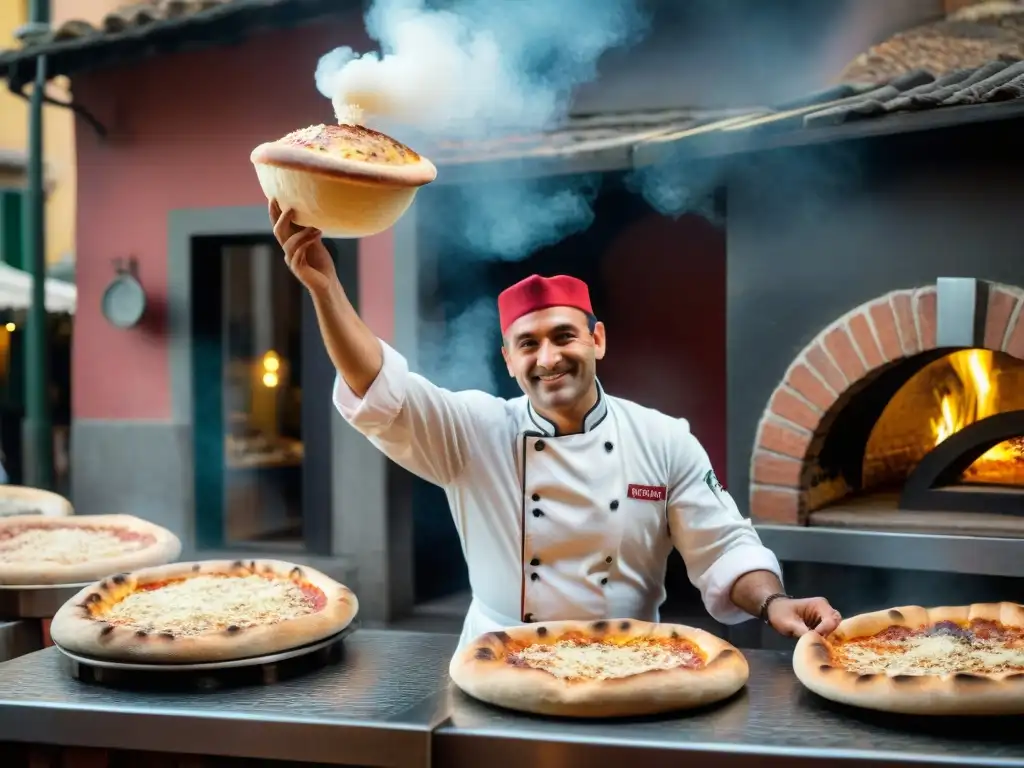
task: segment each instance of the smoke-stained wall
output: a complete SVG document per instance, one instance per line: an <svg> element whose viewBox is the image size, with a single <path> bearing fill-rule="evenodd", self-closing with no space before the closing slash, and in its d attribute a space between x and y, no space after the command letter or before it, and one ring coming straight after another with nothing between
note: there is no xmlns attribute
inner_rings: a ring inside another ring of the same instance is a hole
<svg viewBox="0 0 1024 768"><path fill-rule="evenodd" d="M152 302L158 308L166 286L166 213L172 209L263 203L247 154L252 146L308 124L332 119L331 104L317 92L314 76L323 55L344 45L358 52L374 49L358 13L351 18L259 35L237 46L149 58L122 69L84 72L73 77L74 96L110 127L110 137L102 142L81 122L77 125L79 290L84 310L76 320L74 412L78 418L166 418L170 411L163 321L158 310L145 328L118 332L93 311L111 274L110 258L135 255ZM684 71L665 66L667 53L652 41L670 38L675 62L688 61L688 51L711 51L705 43L716 29L770 38L745 21L754 5L746 0L721 3L695 3L704 9L676 19L635 15L630 0L601 0L602 13L586 14L591 39L571 41L569 63L550 55L562 38L550 31L541 36L539 47L530 47L528 36L512 34L511 63L528 68L534 78L515 82L548 82L547 90L520 89L532 101L524 113L530 125L570 108L562 100L569 85L584 85L574 109L593 110L631 106L614 97L625 75L637 94L651 87L674 105L698 103L712 93L689 90L689 83L715 83L714 93L731 93L765 67L767 60L733 59L729 68L711 68L699 57ZM458 234L490 257L519 258L592 222L592 188L578 179L538 197L521 184L461 208ZM861 48L895 22L889 17L848 30L836 12L817 17L822 31L839 29L850 48ZM788 59L788 69L812 72L814 83L825 83L832 73L816 64L814 49ZM894 17L933 14L932 4L917 0L886 3ZM418 7L412 0L389 0L378 5L375 31L387 30L379 9ZM539 216L527 238L507 225L522 220L525 212ZM141 379L107 377L108 365L139 368ZM625 54L609 53L600 67L589 59L621 43L629 44ZM545 29L553 24L547 11L542 18L522 17ZM599 69L605 78L599 86L584 86ZM493 5L475 1L470 5L484 13ZM673 4L645 3L643 7L673 8ZM568 73L555 76L561 63ZM495 124L485 109L485 124ZM481 122L461 123L466 130ZM93 364L102 356L107 365Z"/></svg>
<svg viewBox="0 0 1024 768"><path fill-rule="evenodd" d="M944 0L781 0L773 3L762 0L652 0L643 5L658 8L656 19L643 42L626 51L612 51L601 60L598 79L578 88L571 111L581 113L672 108L684 103L734 107L776 103L817 89L834 77L853 57L900 30L944 15Z"/></svg>
<svg viewBox="0 0 1024 768"><path fill-rule="evenodd" d="M267 204L248 158L253 147L303 126L331 119L331 106L314 90L313 75L319 54L343 39L366 45L358 13L349 20L258 36L239 46L149 58L122 69L90 71L73 78L74 96L111 130L108 139L101 139L80 120L75 133L78 169L77 236L77 284L80 302L73 345L73 408L74 418L170 420L171 408L166 316L168 217L171 210ZM151 309L142 327L122 331L110 325L100 314L100 297L114 273L112 259L135 256ZM372 239L363 245L372 251L377 246Z"/></svg>
<svg viewBox="0 0 1024 768"><path fill-rule="evenodd" d="M800 351L822 330L861 304L892 291L932 284L940 277L968 277L1024 286L1024 262L1020 256L1019 211L1024 189L1021 162L1015 151L1021 130L1020 119L825 146L791 149L746 156L728 188L728 245L728 467L739 505L746 509L751 457L759 421L773 392Z"/></svg>
<svg viewBox="0 0 1024 768"><path fill-rule="evenodd" d="M253 146L303 126L332 120L332 104L317 91L314 75L323 54L345 45L357 52L374 48L359 14L347 19L266 33L229 47L149 58L118 70L97 70L74 76L74 97L107 124L111 136L102 142L85 125L78 123L78 284L80 299L73 354L75 420L167 424L173 420L166 318L168 215L174 210L265 204L247 156ZM720 235L700 218L660 219L647 204L682 214L704 199L699 188L682 197L639 177L602 203L603 179L577 177L513 185L480 168L478 186L439 192L455 202L432 222L447 239L437 250L451 257L459 251L475 260L455 273L461 287L442 291L448 331L443 340L494 324L493 298L497 290L530 271L548 271L557 263L590 279L609 330L611 352L600 373L612 392L689 418L724 476L724 294ZM629 0L601 0L574 26L543 15L520 19L544 24L539 46L493 22L501 40L519 42L499 49L534 77L490 105L506 106L512 95L530 100L525 109L462 123L465 136L521 116L518 128L535 128L569 110L588 111L642 106L696 106L739 91L721 84L748 85L766 61L750 55L713 70L696 59L683 71L665 67L665 52L653 54L647 34L669 35L669 49L684 53L710 37L700 18L684 24L647 23L631 13ZM116 330L100 316L100 295L113 274L111 258L135 256L152 311L143 328ZM390 232L360 245L363 285L390 282ZM595 56L623 42L631 43L628 60L605 70L610 79L569 102L570 86L583 84L597 72ZM479 334L469 344L447 344L428 360L440 374L459 370L459 359L477 360L473 345L497 351ZM817 87L831 76L813 48L789 57L785 68L811 72L798 82ZM509 386L500 367L479 367L459 386ZM657 93L664 103L630 103L614 97L622 92ZM852 35L858 50L878 36L869 24ZM487 277L490 292L473 295L477 274ZM382 313L384 325L370 324L387 337L387 313ZM482 13L493 13L493 4L474 2ZM416 3L388 0L393 7L416 7ZM395 132L415 146L415 133ZM364 302L364 315L374 314L373 302ZM616 75L628 71L628 87ZM715 85L691 90L693 82Z"/></svg>
<svg viewBox="0 0 1024 768"><path fill-rule="evenodd" d="M438 384L454 389L479 388L507 398L523 394L508 375L500 353L500 335L494 298L501 289L532 273L574 275L588 282L594 309L607 328L608 351L597 370L607 392L691 421L692 430L702 442L723 482L727 482L725 459L726 376L725 363L725 230L698 214L672 218L657 214L615 174L600 179L601 192L593 197L594 222L589 228L518 260L483 260L470 253L442 249L446 235L430 227L423 251L439 254L429 312L447 321L424 329L419 354L422 371ZM414 502L416 530L416 586L419 601L469 587L459 543L443 492L416 480ZM466 191L437 190L425 197L426 217L451 205L450 199ZM689 592L681 569L671 569L670 580L677 594Z"/></svg>

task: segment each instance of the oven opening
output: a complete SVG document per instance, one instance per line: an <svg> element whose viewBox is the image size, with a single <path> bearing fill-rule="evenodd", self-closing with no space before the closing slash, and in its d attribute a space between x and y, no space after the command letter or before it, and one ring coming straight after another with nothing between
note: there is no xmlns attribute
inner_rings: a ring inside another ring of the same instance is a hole
<svg viewBox="0 0 1024 768"><path fill-rule="evenodd" d="M845 528L964 535L1024 537L1024 362L1003 352L973 348L954 350L936 350L891 364L859 387L826 430L817 457L807 464L807 525Z"/></svg>

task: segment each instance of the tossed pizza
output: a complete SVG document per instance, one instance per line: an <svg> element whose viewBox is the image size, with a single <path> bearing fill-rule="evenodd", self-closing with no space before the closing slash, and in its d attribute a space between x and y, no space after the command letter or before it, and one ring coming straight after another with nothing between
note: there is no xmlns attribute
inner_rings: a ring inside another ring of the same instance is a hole
<svg viewBox="0 0 1024 768"><path fill-rule="evenodd" d="M746 660L736 647L705 631L684 626L621 619L589 622L567 621L522 626L485 634L456 654L450 665L450 677L465 693L490 704L537 714L576 717L638 716L696 707L726 699L745 686L750 671Z"/></svg>
<svg viewBox="0 0 1024 768"><path fill-rule="evenodd" d="M209 561L178 563L118 574L86 587L59 609L50 626L51 638L60 648L92 657L148 663L198 663L243 659L289 650L333 636L348 627L358 611L358 600L351 590L312 568L275 560L250 561Z"/></svg>
<svg viewBox="0 0 1024 768"><path fill-rule="evenodd" d="M17 515L36 515L69 516L73 514L73 507L67 499L60 495L49 491L23 486L4 485L0 487L0 518Z"/></svg>
<svg viewBox="0 0 1024 768"><path fill-rule="evenodd" d="M796 675L807 688L826 699L869 709L909 714L957 715L1024 714L1024 607L1013 602L952 607L927 608L910 606L847 617L834 632L824 638L812 631L800 637L792 661Z"/></svg>
<svg viewBox="0 0 1024 768"><path fill-rule="evenodd" d="M428 160L390 136L354 123L340 123L332 125L316 125L292 132L276 141L261 144L250 153L260 184L268 200L277 200L282 210L293 210L295 225L316 227L329 237L355 238L376 234L392 226L408 209L420 187L433 181L437 173L435 166Z"/></svg>
<svg viewBox="0 0 1024 768"><path fill-rule="evenodd" d="M181 542L173 533L162 527L130 515L95 515L60 517L32 515L17 515L0 518L0 586L81 584L123 570L162 564L172 561L181 554Z"/></svg>

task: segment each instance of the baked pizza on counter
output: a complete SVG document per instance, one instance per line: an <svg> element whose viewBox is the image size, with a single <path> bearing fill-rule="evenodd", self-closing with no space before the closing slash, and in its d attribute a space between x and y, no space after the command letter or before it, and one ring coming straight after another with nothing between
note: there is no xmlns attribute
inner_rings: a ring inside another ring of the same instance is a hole
<svg viewBox="0 0 1024 768"><path fill-rule="evenodd" d="M954 607L925 608L911 605L846 618L833 633L824 638L812 631L800 637L792 661L796 675L808 689L827 699L863 708L916 715L975 715L1024 714L1024 606L1006 602Z"/></svg>
<svg viewBox="0 0 1024 768"><path fill-rule="evenodd" d="M130 515L43 516L37 515L0 516L0 586L81 584L123 570L164 564L180 556L181 543L177 536L165 528Z"/></svg>
<svg viewBox="0 0 1024 768"><path fill-rule="evenodd" d="M498 706L539 714L578 717L638 716L697 707L728 698L744 686L750 674L747 661L737 648L708 632L687 626L628 620L566 621L526 625L484 635L455 655L450 665L450 675L458 687L473 697Z"/></svg>
<svg viewBox="0 0 1024 768"><path fill-rule="evenodd" d="M355 593L315 569L277 560L211 561L177 563L110 576L81 590L58 610L49 629L54 642L63 649L90 657L146 663L194 663L227 661L261 656L300 647L339 633L351 623L359 608Z"/></svg>

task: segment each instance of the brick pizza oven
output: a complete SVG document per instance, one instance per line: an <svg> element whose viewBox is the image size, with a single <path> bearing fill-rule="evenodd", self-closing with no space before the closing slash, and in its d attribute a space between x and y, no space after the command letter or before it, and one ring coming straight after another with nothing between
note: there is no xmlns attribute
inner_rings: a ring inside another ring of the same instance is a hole
<svg viewBox="0 0 1024 768"><path fill-rule="evenodd" d="M1024 578L1024 263L1019 223L1024 190L1024 161L1014 149L1024 122L1024 110L1013 105L946 128L863 136L872 126L861 122L833 140L787 146L782 132L775 144L729 156L723 208L727 239L727 457L725 482L761 534L794 574L806 567L805 591L821 589L827 570L840 590L858 568L864 579L896 579L895 572L965 577ZM990 586L977 586L978 597L992 592Z"/></svg>
<svg viewBox="0 0 1024 768"><path fill-rule="evenodd" d="M1024 288L969 278L939 278L933 283L887 293L848 309L822 330L795 356L770 396L758 425L751 462L750 511L757 521L785 525L1024 538Z"/></svg>

